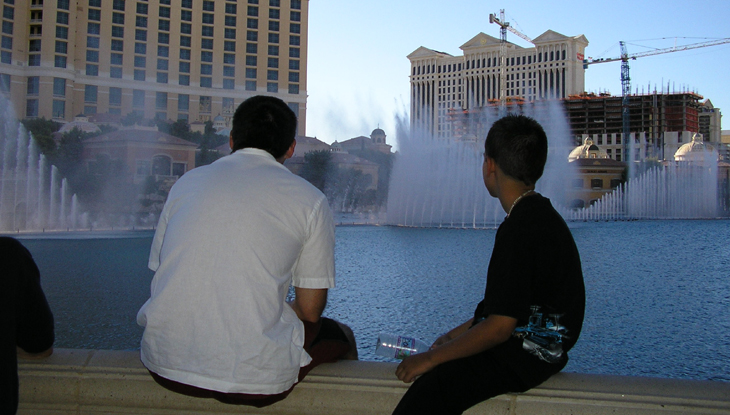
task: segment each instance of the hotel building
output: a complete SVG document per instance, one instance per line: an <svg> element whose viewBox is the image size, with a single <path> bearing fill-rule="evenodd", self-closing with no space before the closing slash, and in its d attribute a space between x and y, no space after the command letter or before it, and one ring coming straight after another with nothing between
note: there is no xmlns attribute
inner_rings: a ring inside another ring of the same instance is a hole
<svg viewBox="0 0 730 415"><path fill-rule="evenodd" d="M463 111L471 111L500 101L500 40L481 33L460 47L463 52L463 56L454 56L423 47L418 48L407 57L411 63L410 83L411 87L411 127L439 138L448 138L454 136L452 129L454 114ZM506 101L511 102L520 102L563 98L583 92L585 83L583 62L587 39L582 35L569 37L550 30L533 40L535 47L526 48L507 42L505 46Z"/></svg>
<svg viewBox="0 0 730 415"><path fill-rule="evenodd" d="M150 118L196 122L211 121L220 114L229 125L236 106L250 96L261 94L276 96L288 103L298 116L300 135L305 133L307 69L308 0L2 0L2 13L0 49L0 90L10 98L18 118L44 117L62 122L72 121L75 115L111 114L123 117L133 111Z"/></svg>

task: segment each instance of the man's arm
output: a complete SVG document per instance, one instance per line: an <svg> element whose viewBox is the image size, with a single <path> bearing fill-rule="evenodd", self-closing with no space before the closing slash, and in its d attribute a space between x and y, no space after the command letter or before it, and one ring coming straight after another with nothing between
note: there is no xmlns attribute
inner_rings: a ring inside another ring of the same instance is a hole
<svg viewBox="0 0 730 415"><path fill-rule="evenodd" d="M326 305L328 289L307 289L298 287L294 287L295 291L295 298L290 304L296 313L300 320L314 323L318 322L323 311Z"/></svg>
<svg viewBox="0 0 730 415"><path fill-rule="evenodd" d="M517 320L511 317L496 315L491 315L470 329L464 330L468 321L437 340L431 350L408 357L401 362L396 371L396 376L401 380L407 383L414 381L416 377L429 371L440 364L453 360L473 355L505 342L509 339L517 324ZM444 342L444 338L452 334L457 335L450 340Z"/></svg>

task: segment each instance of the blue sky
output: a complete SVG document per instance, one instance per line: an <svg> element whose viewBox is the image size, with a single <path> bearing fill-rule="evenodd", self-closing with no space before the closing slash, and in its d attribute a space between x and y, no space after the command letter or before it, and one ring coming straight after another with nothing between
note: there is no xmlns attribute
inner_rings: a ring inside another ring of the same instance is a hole
<svg viewBox="0 0 730 415"><path fill-rule="evenodd" d="M586 56L607 58L620 56L619 41L627 41L629 54L649 50L730 37L730 0L682 1L671 0L555 1L515 0L505 2L466 0L370 0L366 1L312 0L309 5L308 110L306 134L329 143L369 134L376 126L384 129L391 144L395 143L395 116L408 110L409 62L406 56L421 46L455 55L462 55L459 47L480 32L499 38L499 26L489 23L489 13L499 13L500 8L505 8L506 22L533 39L550 29L567 36L585 35L589 42ZM632 91L667 88L675 91L688 90L697 92L725 112L724 130L730 128L730 44L644 57L630 62ZM620 62L591 65L586 73L586 91L621 95ZM531 45L508 31L508 40L525 48Z"/></svg>

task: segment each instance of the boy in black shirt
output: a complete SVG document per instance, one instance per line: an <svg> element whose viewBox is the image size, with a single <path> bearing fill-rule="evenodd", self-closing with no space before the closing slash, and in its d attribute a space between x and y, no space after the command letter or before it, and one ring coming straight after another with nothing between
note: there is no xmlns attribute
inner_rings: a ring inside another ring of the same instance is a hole
<svg viewBox="0 0 730 415"><path fill-rule="evenodd" d="M585 293L579 254L569 229L548 199L535 192L535 184L542 174L547 156L547 138L541 126L533 119L520 115L510 115L495 122L487 135L483 168L484 182L491 196L498 198L507 216L498 229L488 271L484 300L478 304L473 317L436 340L429 351L406 358L397 368L396 375L405 382L417 381L409 388L393 414L459 414L475 404L495 396L510 392L523 392L538 385L565 367L568 359L567 352L576 342L581 330L584 315Z"/></svg>

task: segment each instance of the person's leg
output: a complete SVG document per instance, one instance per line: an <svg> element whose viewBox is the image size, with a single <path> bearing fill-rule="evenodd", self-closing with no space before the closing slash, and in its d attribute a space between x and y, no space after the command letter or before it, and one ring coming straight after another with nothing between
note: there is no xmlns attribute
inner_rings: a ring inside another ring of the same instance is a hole
<svg viewBox="0 0 730 415"><path fill-rule="evenodd" d="M487 352L477 355L445 363L418 378L409 389L393 412L394 415L433 413L448 415L459 414L478 403L498 395L510 392L520 392L527 389L522 381L512 372L496 361Z"/></svg>
<svg viewBox="0 0 730 415"><path fill-rule="evenodd" d="M304 348L312 358L312 362L299 370L298 381L302 380L310 370L322 363L333 362L347 355L355 345L349 341L348 336L342 325L331 319L321 318L318 323L304 322L305 334ZM227 393L209 390L181 383L162 377L155 373L150 371L153 378L158 384L171 391L189 396L204 398L213 398L223 403L259 407L264 407L285 399L293 389L296 384L286 391L276 394L261 394Z"/></svg>

